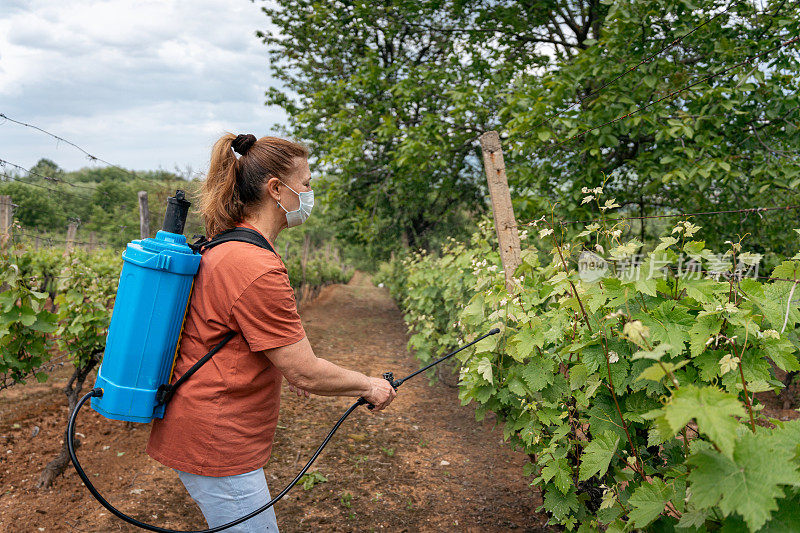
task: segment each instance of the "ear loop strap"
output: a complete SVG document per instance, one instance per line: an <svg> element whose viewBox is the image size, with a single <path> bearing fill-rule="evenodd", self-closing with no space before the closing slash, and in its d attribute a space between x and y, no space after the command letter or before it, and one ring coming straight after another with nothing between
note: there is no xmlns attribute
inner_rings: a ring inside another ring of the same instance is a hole
<svg viewBox="0 0 800 533"><path fill-rule="evenodd" d="M276 177L277 178L279 182L283 184L298 196L298 200L300 198L300 194L290 187L284 182L278 178ZM276 200L277 205L283 209L286 213L290 212L284 207L282 205L279 201Z"/></svg>

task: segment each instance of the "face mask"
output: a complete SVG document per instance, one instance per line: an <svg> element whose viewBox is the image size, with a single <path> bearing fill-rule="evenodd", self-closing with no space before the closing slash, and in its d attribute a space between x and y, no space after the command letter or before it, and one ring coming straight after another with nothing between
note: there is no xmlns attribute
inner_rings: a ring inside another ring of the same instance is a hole
<svg viewBox="0 0 800 533"><path fill-rule="evenodd" d="M286 216L288 227L292 227L302 224L309 216L314 204L314 196L313 191L297 192L283 182L281 181L288 188L293 192L298 195L300 203L298 210L289 211L280 204L280 202L277 202L280 207L286 211L285 217Z"/></svg>

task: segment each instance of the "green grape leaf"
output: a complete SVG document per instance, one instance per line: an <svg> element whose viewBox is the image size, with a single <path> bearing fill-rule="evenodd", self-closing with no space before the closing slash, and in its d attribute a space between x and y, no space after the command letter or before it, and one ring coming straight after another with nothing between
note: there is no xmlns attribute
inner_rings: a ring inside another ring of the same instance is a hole
<svg viewBox="0 0 800 533"><path fill-rule="evenodd" d="M674 392L670 401L663 409L665 418L672 430L673 434L678 433L692 418L696 420L699 431L708 435L711 439L727 457L732 457L739 423L734 417L742 417L746 415L741 403L735 396L712 387L699 387L689 384L678 389Z"/></svg>
<svg viewBox="0 0 800 533"><path fill-rule="evenodd" d="M635 489L629 500L629 504L634 508L629 513L629 517L635 527L645 527L658 517L673 494L673 488L665 484L664 481L658 478L654 478L650 483L644 483Z"/></svg>
<svg viewBox="0 0 800 533"><path fill-rule="evenodd" d="M785 260L773 269L771 277L778 278L792 279L796 280L800 279L800 261ZM783 282L787 284L791 282Z"/></svg>
<svg viewBox="0 0 800 533"><path fill-rule="evenodd" d="M676 527L680 529L699 528L705 524L707 518L711 515L711 511L700 509L691 509L686 511L682 514L681 518Z"/></svg>
<svg viewBox="0 0 800 533"><path fill-rule="evenodd" d="M688 296L693 299L701 303L709 303L714 301L714 294L719 293L723 291L727 291L727 285L707 278L694 279L690 277L682 277L680 280L680 288L685 289Z"/></svg>
<svg viewBox="0 0 800 533"><path fill-rule="evenodd" d="M601 367L605 369L606 362L604 350L599 344L593 344L583 348L581 352L581 360L585 365L590 374L595 372Z"/></svg>
<svg viewBox="0 0 800 533"><path fill-rule="evenodd" d="M640 373L636 380L648 380L656 382L660 382L663 377L667 375L665 371L672 372L682 367L688 363L688 359L675 364L669 362L659 363L655 363Z"/></svg>
<svg viewBox="0 0 800 533"><path fill-rule="evenodd" d="M493 383L493 374L491 361L487 358L482 358L478 363L476 367L476 371L489 383Z"/></svg>
<svg viewBox="0 0 800 533"><path fill-rule="evenodd" d="M534 356L522 370L522 378L531 390L535 391L539 391L543 389L553 382L554 377L553 368L553 361L548 359L543 356Z"/></svg>
<svg viewBox="0 0 800 533"><path fill-rule="evenodd" d="M636 280L634 283L634 287L640 292L656 298L657 294L656 288L658 280L655 277L651 278L646 274L642 273Z"/></svg>
<svg viewBox="0 0 800 533"><path fill-rule="evenodd" d="M768 523L762 528L757 531L760 533L783 533L796 530L799 523L800 525L800 496L797 489L787 489L787 491L793 493L788 498L778 500L778 509L772 514Z"/></svg>
<svg viewBox="0 0 800 533"><path fill-rule="evenodd" d="M604 476L615 453L620 440L619 436L610 431L606 431L601 435L591 440L585 447L581 456L579 479L581 481L587 480L596 474L601 478Z"/></svg>
<svg viewBox="0 0 800 533"><path fill-rule="evenodd" d="M738 440L732 458L710 449L697 452L688 458L687 462L694 467L688 478L691 488L690 500L697 508L707 508L717 505L725 516L736 513L742 516L750 529L755 531L765 524L773 511L778 510L777 499L784 498L783 485L800 485L800 475L795 464L791 462L792 451L779 447L771 446L769 436L747 433Z"/></svg>
<svg viewBox="0 0 800 533"><path fill-rule="evenodd" d="M684 351L685 343L690 341L689 331L695 322L695 318L689 312L688 308L673 301L664 301L649 314L643 313L636 314L636 318L642 321L649 328L653 344L658 343L670 345L670 354L679 355Z"/></svg>
<svg viewBox="0 0 800 533"><path fill-rule="evenodd" d="M779 338L766 338L762 340L764 348L768 357L781 369L787 371L796 371L800 370L800 364L795 353L796 350L793 344L784 336Z"/></svg>
<svg viewBox="0 0 800 533"><path fill-rule="evenodd" d="M44 333L51 333L55 332L59 328L55 322L55 317L45 312L40 314L36 317L36 321L30 325L30 329Z"/></svg>
<svg viewBox="0 0 800 533"><path fill-rule="evenodd" d="M516 375L509 375L509 376L505 384L509 391L514 394L520 396L524 396L527 394L527 390L525 384L521 378Z"/></svg>
<svg viewBox="0 0 800 533"><path fill-rule="evenodd" d="M571 511L575 511L580 507L575 492L571 491L565 494L558 490L553 490L550 485L550 490L545 491L543 504L539 509L543 508L553 514L556 519L564 519Z"/></svg>
<svg viewBox="0 0 800 533"><path fill-rule="evenodd" d="M708 339L713 335L718 334L722 325L722 319L717 315L705 315L697 319L689 331L690 339L690 351L693 358L699 355L706 349Z"/></svg>
<svg viewBox="0 0 800 533"><path fill-rule="evenodd" d="M27 306L20 307L20 313L19 320L21 324L27 327L31 326L35 323L37 319L37 315L35 311L31 307Z"/></svg>
<svg viewBox="0 0 800 533"><path fill-rule="evenodd" d="M530 328L523 328L508 339L508 347L506 351L516 362L523 362L532 354L537 343L534 337L534 329Z"/></svg>
<svg viewBox="0 0 800 533"><path fill-rule="evenodd" d="M644 359L649 359L659 361L672 347L667 344L659 344L651 350L640 350L633 354L632 358L633 360Z"/></svg>
<svg viewBox="0 0 800 533"><path fill-rule="evenodd" d="M779 427L773 430L770 435L773 447L784 449L792 453L792 460L797 460L800 456L800 419L796 419L791 421L785 422Z"/></svg>
<svg viewBox="0 0 800 533"><path fill-rule="evenodd" d="M563 494L567 494L572 486L572 481L571 477L572 473L570 466L566 458L563 457L556 460L552 460L545 465L541 472L541 478L548 482L552 481L555 485Z"/></svg>

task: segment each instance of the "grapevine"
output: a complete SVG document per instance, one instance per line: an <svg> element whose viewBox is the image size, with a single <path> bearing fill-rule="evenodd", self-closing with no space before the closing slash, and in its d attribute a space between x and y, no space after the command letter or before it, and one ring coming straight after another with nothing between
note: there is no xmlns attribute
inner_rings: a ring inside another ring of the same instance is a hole
<svg viewBox="0 0 800 533"><path fill-rule="evenodd" d="M569 529L623 531L671 526L680 529L729 527L757 531L769 523L779 528L799 504L800 459L796 451L800 421L787 422L766 415L758 393L779 393L785 385L776 378L776 369L797 373L800 312L790 296L800 268L800 254L779 263L764 283L750 273L762 258L743 250L743 241L728 242L729 249L714 253L700 238L702 228L686 219L669 228L648 251L637 239L621 240L627 229L620 223L593 223L570 242L563 242L562 227L539 222L534 233L523 232L522 262L514 273L514 291L507 291L491 223L485 219L468 243L449 242L438 257L420 253L385 267L378 280L386 283L403 309L411 334L409 346L423 362L489 327L500 327L505 335L483 340L461 358L459 397L464 404L475 402L477 419L492 411L504 424L504 438L532 458L523 471L541 491L550 522ZM589 193L600 207L616 208L613 198L601 205L602 186ZM591 260L595 268L580 268Z"/></svg>

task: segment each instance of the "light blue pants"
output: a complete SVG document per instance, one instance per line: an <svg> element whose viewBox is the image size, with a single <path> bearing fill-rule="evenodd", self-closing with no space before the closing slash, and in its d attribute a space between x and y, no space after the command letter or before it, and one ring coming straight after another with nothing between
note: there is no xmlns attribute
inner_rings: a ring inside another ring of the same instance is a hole
<svg viewBox="0 0 800 533"><path fill-rule="evenodd" d="M263 469L259 468L251 472L238 475L218 477L203 476L175 470L192 498L197 503L210 527L219 526L246 515L267 503L271 498ZM279 533L274 508L269 509L246 521L224 530L231 533Z"/></svg>

